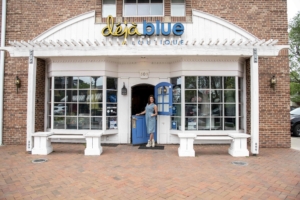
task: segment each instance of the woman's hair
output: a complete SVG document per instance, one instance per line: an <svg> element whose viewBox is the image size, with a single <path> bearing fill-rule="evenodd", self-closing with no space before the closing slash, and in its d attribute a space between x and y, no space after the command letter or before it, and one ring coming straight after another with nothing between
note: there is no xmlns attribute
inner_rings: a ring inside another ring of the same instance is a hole
<svg viewBox="0 0 300 200"><path fill-rule="evenodd" d="M153 95L150 95L148 99L148 104L150 105L151 104L150 99L152 97L154 101L152 102L155 103L155 100Z"/></svg>

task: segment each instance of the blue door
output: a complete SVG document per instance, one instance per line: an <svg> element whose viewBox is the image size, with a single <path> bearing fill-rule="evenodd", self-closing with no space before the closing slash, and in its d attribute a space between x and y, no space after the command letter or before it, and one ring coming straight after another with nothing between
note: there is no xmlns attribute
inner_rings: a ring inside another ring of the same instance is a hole
<svg viewBox="0 0 300 200"><path fill-rule="evenodd" d="M145 115L141 115L137 116L138 115L133 115L131 119L132 129L132 144L143 144L148 142L149 136L147 133L146 126L146 124ZM157 141L157 131L155 131L154 136L155 141Z"/></svg>
<svg viewBox="0 0 300 200"><path fill-rule="evenodd" d="M156 104L158 107L158 115L172 115L172 100L173 100L172 84L167 82L161 82L155 86L155 98Z"/></svg>
<svg viewBox="0 0 300 200"><path fill-rule="evenodd" d="M172 94L173 94L172 89L172 85L166 82L162 82L155 86L154 90L155 104L157 105L158 111L158 115L172 115ZM149 136L147 133L146 126L145 115L138 115L140 116L133 115L131 119L132 131L132 144L140 144L147 143L149 138ZM156 130L154 134L154 140L157 141L157 122L156 124Z"/></svg>

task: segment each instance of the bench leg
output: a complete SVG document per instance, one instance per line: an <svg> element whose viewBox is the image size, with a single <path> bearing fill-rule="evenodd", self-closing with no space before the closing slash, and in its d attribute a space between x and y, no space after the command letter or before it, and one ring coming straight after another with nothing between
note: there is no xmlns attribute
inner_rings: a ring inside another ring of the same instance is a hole
<svg viewBox="0 0 300 200"><path fill-rule="evenodd" d="M233 140L232 140L230 148L228 149L228 153L234 157L242 157L249 156L249 152L247 148L247 138L233 138Z"/></svg>
<svg viewBox="0 0 300 200"><path fill-rule="evenodd" d="M180 139L180 147L178 149L178 153L179 157L195 157L195 152L193 148L194 142L194 137L183 137L178 139Z"/></svg>
<svg viewBox="0 0 300 200"><path fill-rule="evenodd" d="M46 155L50 154L53 150L53 148L51 144L51 140L44 136L35 136L34 139L34 146L31 152L34 155Z"/></svg>
<svg viewBox="0 0 300 200"><path fill-rule="evenodd" d="M101 141L101 137L86 137L86 144L85 155L101 155L102 151Z"/></svg>

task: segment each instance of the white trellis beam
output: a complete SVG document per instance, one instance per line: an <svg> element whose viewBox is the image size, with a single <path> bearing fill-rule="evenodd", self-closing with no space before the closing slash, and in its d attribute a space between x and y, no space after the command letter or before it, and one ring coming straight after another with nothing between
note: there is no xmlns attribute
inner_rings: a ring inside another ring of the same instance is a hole
<svg viewBox="0 0 300 200"><path fill-rule="evenodd" d="M274 40L268 45L276 45L274 44L278 43L278 39Z"/></svg>
<svg viewBox="0 0 300 200"><path fill-rule="evenodd" d="M68 46L72 46L72 45L69 41L65 40L64 39L64 43Z"/></svg>
<svg viewBox="0 0 300 200"><path fill-rule="evenodd" d="M61 46L64 46L64 43L59 40L57 40L57 44Z"/></svg>
<svg viewBox="0 0 300 200"><path fill-rule="evenodd" d="M273 39L271 39L267 41L263 44L265 45L268 45L273 42Z"/></svg>
<svg viewBox="0 0 300 200"><path fill-rule="evenodd" d="M218 38L214 44L217 45L218 45L219 41L219 40Z"/></svg>
<svg viewBox="0 0 300 200"><path fill-rule="evenodd" d="M94 43L97 45L95 46L100 46L100 44L96 38L94 41ZM104 45L105 47L105 44Z"/></svg>
<svg viewBox="0 0 300 200"><path fill-rule="evenodd" d="M239 39L241 40L237 41L237 45L240 45L243 41L243 39Z"/></svg>
<svg viewBox="0 0 300 200"><path fill-rule="evenodd" d="M79 44L82 44L80 45L85 46L85 43L81 40L79 40Z"/></svg>
<svg viewBox="0 0 300 200"><path fill-rule="evenodd" d="M42 44L48 47L51 45L46 41L44 40L43 39Z"/></svg>
<svg viewBox="0 0 300 200"><path fill-rule="evenodd" d="M51 40L50 41L49 43L54 47L56 46L55 42Z"/></svg>
<svg viewBox="0 0 300 200"><path fill-rule="evenodd" d="M203 38L200 42L200 45L203 45L204 41L204 40Z"/></svg>
<svg viewBox="0 0 300 200"><path fill-rule="evenodd" d="M72 38L71 43L75 46L79 46L79 44L73 39Z"/></svg>
<svg viewBox="0 0 300 200"><path fill-rule="evenodd" d="M266 40L264 39L262 40L261 40L256 44L260 46L266 42Z"/></svg>
<svg viewBox="0 0 300 200"><path fill-rule="evenodd" d="M92 41L91 43L89 39L88 38L86 42L89 46L93 46Z"/></svg>
<svg viewBox="0 0 300 200"><path fill-rule="evenodd" d="M225 39L222 44L222 45L226 45L226 44L228 40L226 39Z"/></svg>
<svg viewBox="0 0 300 200"><path fill-rule="evenodd" d="M210 38L207 44L208 45L210 45L212 41L212 39Z"/></svg>
<svg viewBox="0 0 300 200"><path fill-rule="evenodd" d="M235 40L236 39L232 39L229 43L230 45L234 44Z"/></svg>

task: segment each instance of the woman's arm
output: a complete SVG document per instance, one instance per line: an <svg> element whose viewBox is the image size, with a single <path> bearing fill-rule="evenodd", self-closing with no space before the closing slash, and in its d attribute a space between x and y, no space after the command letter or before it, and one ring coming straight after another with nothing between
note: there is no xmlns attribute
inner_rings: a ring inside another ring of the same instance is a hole
<svg viewBox="0 0 300 200"><path fill-rule="evenodd" d="M137 115L141 115L146 113L145 109L144 111L142 111L141 113L135 114Z"/></svg>
<svg viewBox="0 0 300 200"><path fill-rule="evenodd" d="M157 106L155 104L154 108L155 114L150 115L152 116L157 116L158 112L157 114Z"/></svg>

